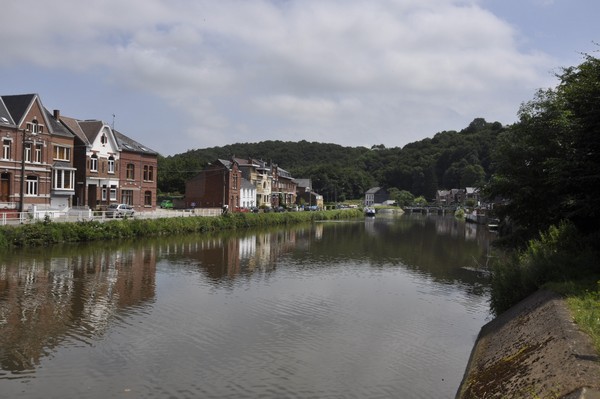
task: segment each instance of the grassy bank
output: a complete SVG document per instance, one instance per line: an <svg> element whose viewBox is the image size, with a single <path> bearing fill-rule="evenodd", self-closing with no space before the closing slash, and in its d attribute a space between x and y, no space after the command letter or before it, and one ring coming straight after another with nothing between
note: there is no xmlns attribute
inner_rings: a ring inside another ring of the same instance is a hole
<svg viewBox="0 0 600 399"><path fill-rule="evenodd" d="M209 232L275 225L285 225L325 220L333 220L357 218L363 216L361 210L333 210L329 211L307 212L263 213L236 213L215 217L197 217L150 219L130 219L100 222L96 221L65 223L54 223L48 220L26 225L14 226L4 226L0 228L0 249L23 247L48 246L59 243L87 242L91 241L130 238L152 237L166 235Z"/></svg>
<svg viewBox="0 0 600 399"><path fill-rule="evenodd" d="M580 328L591 336L600 354L600 253L597 245L598 235L588 236L581 235L571 224L565 222L551 228L537 239L530 241L524 250L513 253L511 259L503 259L495 264L492 272L491 308L496 315L501 313L541 288L547 288L564 296L576 322Z"/></svg>

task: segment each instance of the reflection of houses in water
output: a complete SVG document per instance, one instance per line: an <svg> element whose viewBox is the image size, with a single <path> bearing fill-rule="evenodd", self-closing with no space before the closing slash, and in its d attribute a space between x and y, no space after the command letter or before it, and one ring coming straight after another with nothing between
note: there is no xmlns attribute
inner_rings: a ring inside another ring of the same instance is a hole
<svg viewBox="0 0 600 399"><path fill-rule="evenodd" d="M317 240L321 240L323 237L324 225L321 223L314 225L314 229L315 233L314 233L316 241Z"/></svg>
<svg viewBox="0 0 600 399"><path fill-rule="evenodd" d="M0 362L1 369L13 372L33 369L47 351L68 336L75 336L82 340L103 333L116 313L141 304L155 297L155 272L156 258L153 248L122 251L100 251L90 254L80 254L70 257L44 259L10 260L0 263L0 347L2 351Z"/></svg>
<svg viewBox="0 0 600 399"><path fill-rule="evenodd" d="M281 230L276 232L263 233L241 237L235 237L225 238L221 237L207 238L200 238L196 241L158 244L158 253L160 257L166 256L173 260L179 258L187 264L192 264L200 268L209 279L216 282L224 278L233 278L238 275L259 270L264 271L273 270L276 266L277 258L283 253L289 252L296 247L297 235L296 230ZM323 229L321 225L317 234L322 235Z"/></svg>

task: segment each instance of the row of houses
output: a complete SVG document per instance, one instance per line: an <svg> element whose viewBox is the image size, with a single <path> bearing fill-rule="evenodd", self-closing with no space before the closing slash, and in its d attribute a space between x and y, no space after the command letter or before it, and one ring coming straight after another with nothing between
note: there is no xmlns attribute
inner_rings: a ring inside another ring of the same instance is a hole
<svg viewBox="0 0 600 399"><path fill-rule="evenodd" d="M51 112L44 107L38 94L0 95L0 138L2 145L0 156L0 211L26 211L38 209L65 211L76 206L102 210L111 203L125 203L133 206L137 211L152 210L156 208L157 174L158 153L119 132L100 120L82 120L61 115L59 109Z"/></svg>
<svg viewBox="0 0 600 399"><path fill-rule="evenodd" d="M253 208L291 208L298 205L316 206L323 209L323 197L312 190L310 179L294 179L291 174L274 163L268 163L263 160L238 158L234 157L228 160L218 159L211 163L202 171L192 178L186 181L184 207L189 208L200 207L204 208L223 207L234 211Z"/></svg>
<svg viewBox="0 0 600 399"><path fill-rule="evenodd" d="M436 195L435 202L437 206L445 206L464 205L467 201L471 201L476 205L480 205L480 193L478 188L471 187L467 187L463 189L437 190ZM366 191L364 204L368 207L378 205L386 204L394 201L391 200L388 190L381 187L374 187Z"/></svg>

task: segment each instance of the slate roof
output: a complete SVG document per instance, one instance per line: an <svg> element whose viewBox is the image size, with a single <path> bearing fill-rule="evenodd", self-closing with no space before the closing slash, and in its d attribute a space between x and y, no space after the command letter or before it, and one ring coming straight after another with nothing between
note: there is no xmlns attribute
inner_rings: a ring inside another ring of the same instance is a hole
<svg viewBox="0 0 600 399"><path fill-rule="evenodd" d="M30 105L37 95L35 94L22 94L18 95L6 95L2 97L7 109L12 116L15 124L19 124L22 120L26 112Z"/></svg>
<svg viewBox="0 0 600 399"><path fill-rule="evenodd" d="M46 114L46 118L50 123L50 130L51 134L71 138L75 137L72 133L67 129L58 121L54 117L54 116L51 112L44 108Z"/></svg>
<svg viewBox="0 0 600 399"><path fill-rule="evenodd" d="M256 190L256 188L251 182L246 179L242 178L241 183L241 188L243 189Z"/></svg>
<svg viewBox="0 0 600 399"><path fill-rule="evenodd" d="M151 155L158 155L158 152L151 149L123 134L116 130L113 130L116 140L117 138L118 145L122 150L140 153Z"/></svg>
<svg viewBox="0 0 600 399"><path fill-rule="evenodd" d="M83 131L78 123L79 121L73 118L67 117L61 115L60 118L61 123L65 126L76 136L80 139L87 145L92 145L88 138Z"/></svg>
<svg viewBox="0 0 600 399"><path fill-rule="evenodd" d="M311 188L311 179L295 179L296 182L298 187L301 188Z"/></svg>
<svg viewBox="0 0 600 399"><path fill-rule="evenodd" d="M77 121L86 139L89 143L93 143L96 137L104 124L102 121L96 120L86 120L84 121Z"/></svg>
<svg viewBox="0 0 600 399"><path fill-rule="evenodd" d="M365 194L374 194L378 192L380 189L381 191L381 187L374 187L367 190Z"/></svg>
<svg viewBox="0 0 600 399"><path fill-rule="evenodd" d="M12 128L16 127L15 123L2 98L1 96L0 98L0 126L7 126Z"/></svg>

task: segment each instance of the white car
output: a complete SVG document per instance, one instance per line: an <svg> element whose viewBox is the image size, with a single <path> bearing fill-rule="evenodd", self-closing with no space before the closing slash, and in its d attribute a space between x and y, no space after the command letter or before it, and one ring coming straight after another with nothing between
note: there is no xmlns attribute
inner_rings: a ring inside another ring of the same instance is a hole
<svg viewBox="0 0 600 399"><path fill-rule="evenodd" d="M133 217L135 213L133 207L127 204L110 204L106 211L106 216L111 218L122 217Z"/></svg>

